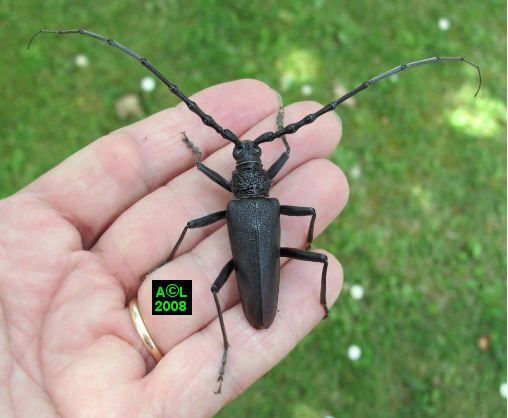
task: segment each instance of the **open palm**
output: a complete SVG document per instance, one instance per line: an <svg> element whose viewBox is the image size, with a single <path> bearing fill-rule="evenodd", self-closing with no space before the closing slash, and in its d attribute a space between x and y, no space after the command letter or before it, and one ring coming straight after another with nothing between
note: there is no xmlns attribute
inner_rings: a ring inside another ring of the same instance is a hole
<svg viewBox="0 0 508 418"><path fill-rule="evenodd" d="M176 259L153 272L145 282L139 279L167 256L187 221L224 209L231 196L193 168L194 158L180 139L183 130L203 150L208 165L228 177L233 168L232 148L181 104L97 140L13 196L0 201L0 295L2 306L0 313L0 377L2 381L0 415L39 416L170 416L195 417L212 415L283 358L319 321L323 314L319 299L320 264L281 260L281 286L278 315L269 330L254 331L243 316L236 286L228 282L219 295L231 344L222 395L213 394L222 351L222 339L210 286L231 254L225 226L221 223L188 233ZM344 207L348 192L345 176L335 165L324 159L336 146L341 133L339 120L330 113L290 137L292 156L278 177L271 193L283 204L311 206L317 209L316 233L322 231ZM194 95L194 99L223 126L248 139L273 128L279 104L277 93L255 80L242 80L212 87ZM151 279L193 280L193 316L151 316ZM143 346L131 320L127 303L136 296L147 329L164 356L157 365ZM282 245L304 247L308 220L285 217L282 221ZM330 253L327 296L330 304L337 298L342 282L341 267ZM286 124L320 108L315 103L297 103L286 108ZM277 140L262 147L265 167L274 161L283 147Z"/></svg>

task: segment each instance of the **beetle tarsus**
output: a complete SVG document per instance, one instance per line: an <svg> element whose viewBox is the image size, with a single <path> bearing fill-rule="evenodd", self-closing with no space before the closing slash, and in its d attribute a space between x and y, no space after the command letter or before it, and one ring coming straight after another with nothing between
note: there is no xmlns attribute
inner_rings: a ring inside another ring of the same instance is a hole
<svg viewBox="0 0 508 418"><path fill-rule="evenodd" d="M222 287L230 276L234 268L234 263L231 259L223 268L217 278L212 285L211 290L213 295L217 310L222 334L223 338L223 344L224 350L218 376L219 386L218 390L214 393L219 394L221 393L222 382L224 378L226 364L227 362L227 352L229 347L229 343L228 341L221 308L220 305L217 294Z"/></svg>
<svg viewBox="0 0 508 418"><path fill-rule="evenodd" d="M192 152L193 154L196 158L196 164L200 163L202 159L202 152L197 145L194 144L188 137L185 132L181 132L183 141Z"/></svg>
<svg viewBox="0 0 508 418"><path fill-rule="evenodd" d="M227 360L227 349L226 349L223 354L221 365L219 371L219 375L217 381L219 382L219 386L217 390L218 391L214 391L215 394L221 394L221 390L223 381L224 380L225 368Z"/></svg>
<svg viewBox="0 0 508 418"><path fill-rule="evenodd" d="M214 171L203 164L201 162L203 156L202 152L197 145L194 144L187 136L185 132L181 132L182 136L182 140L192 152L196 159L195 163L197 168L206 175L206 176L229 192L232 192L231 186L229 182L219 174Z"/></svg>

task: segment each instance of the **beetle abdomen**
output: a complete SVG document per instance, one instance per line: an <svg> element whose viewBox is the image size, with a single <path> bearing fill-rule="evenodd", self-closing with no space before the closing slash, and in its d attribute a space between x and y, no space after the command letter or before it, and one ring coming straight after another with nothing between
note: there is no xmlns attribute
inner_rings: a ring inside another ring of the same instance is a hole
<svg viewBox="0 0 508 418"><path fill-rule="evenodd" d="M272 323L276 315L279 285L280 263L280 206L277 199L260 197L234 200L229 202L227 209L227 219L229 235L240 296L245 315L251 325L256 329L268 328Z"/></svg>

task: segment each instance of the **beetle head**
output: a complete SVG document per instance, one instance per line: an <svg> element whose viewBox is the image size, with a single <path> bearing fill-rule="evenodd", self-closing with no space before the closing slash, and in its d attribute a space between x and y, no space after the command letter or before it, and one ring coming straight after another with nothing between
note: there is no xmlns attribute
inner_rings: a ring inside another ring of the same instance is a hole
<svg viewBox="0 0 508 418"><path fill-rule="evenodd" d="M237 165L240 164L252 162L253 163L262 163L260 158L261 154L261 150L259 146L252 141L246 140L235 145L233 152L233 156L235 159Z"/></svg>

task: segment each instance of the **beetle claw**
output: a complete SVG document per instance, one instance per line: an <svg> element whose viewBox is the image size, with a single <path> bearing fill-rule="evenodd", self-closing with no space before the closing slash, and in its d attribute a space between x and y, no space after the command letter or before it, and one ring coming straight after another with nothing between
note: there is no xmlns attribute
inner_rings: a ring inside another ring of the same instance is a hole
<svg viewBox="0 0 508 418"><path fill-rule="evenodd" d="M325 316L324 314L323 319L327 318L329 314L329 310L326 304L323 305L323 307L325 312Z"/></svg>
<svg viewBox="0 0 508 418"><path fill-rule="evenodd" d="M221 394L222 383L223 381L223 376L218 376L220 377L216 380L219 381L219 386L217 390L218 391L214 391L214 394Z"/></svg>

